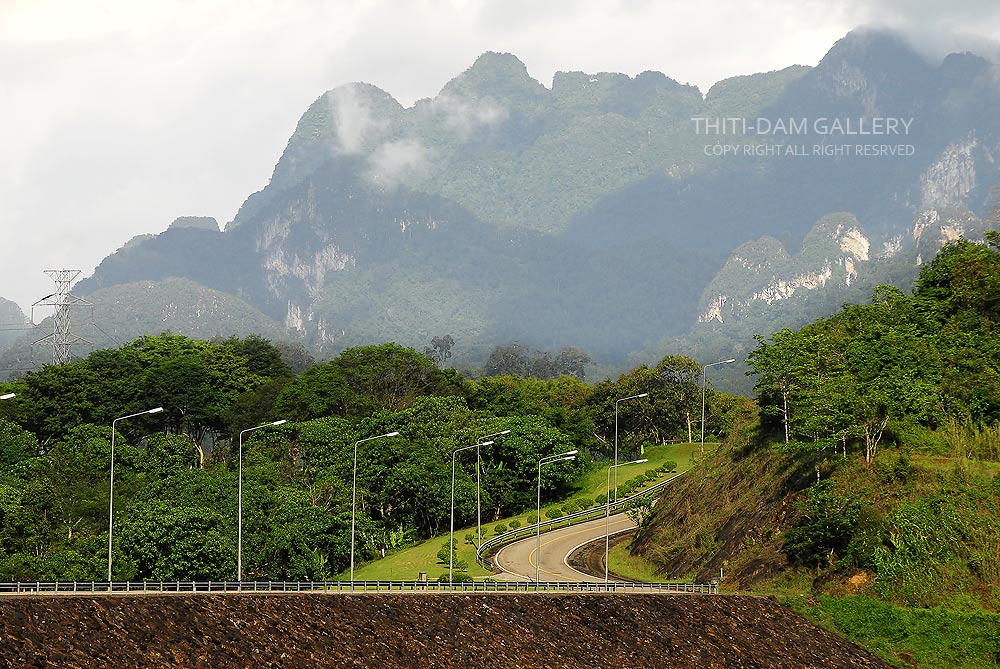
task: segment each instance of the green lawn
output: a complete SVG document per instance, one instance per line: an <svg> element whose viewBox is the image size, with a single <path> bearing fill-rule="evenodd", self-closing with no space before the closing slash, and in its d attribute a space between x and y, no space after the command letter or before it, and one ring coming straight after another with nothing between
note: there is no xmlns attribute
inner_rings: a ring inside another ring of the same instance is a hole
<svg viewBox="0 0 1000 669"><path fill-rule="evenodd" d="M621 542L611 547L608 562L610 571L628 579L645 582L664 582L671 579L666 579L661 575L655 573L655 564L639 556L634 556L629 553L628 542Z"/></svg>
<svg viewBox="0 0 1000 669"><path fill-rule="evenodd" d="M355 568L355 580L414 580L422 571L431 581L448 572L448 564L439 562L435 554L447 543L448 535L441 535L380 559ZM618 467L619 484L638 474L658 467L668 460L676 461L678 473L685 471L693 465L700 448L699 442L661 445L648 448L642 456L650 462ZM592 504L595 497L607 493L607 467L598 466L581 478L579 490L566 499L543 507L542 514L544 519L546 509L558 507L570 501L589 500ZM474 578L483 578L493 574L478 565L475 559L475 547L465 542L465 535L476 530L476 526L455 529L457 552L456 561L465 561L468 566L466 573ZM511 520L517 519L524 526L534 522L535 508L521 514L483 525L482 531L484 540L494 536L494 527L500 523L509 526ZM661 476L647 485L653 485L666 477ZM346 572L339 577L346 580L350 576Z"/></svg>

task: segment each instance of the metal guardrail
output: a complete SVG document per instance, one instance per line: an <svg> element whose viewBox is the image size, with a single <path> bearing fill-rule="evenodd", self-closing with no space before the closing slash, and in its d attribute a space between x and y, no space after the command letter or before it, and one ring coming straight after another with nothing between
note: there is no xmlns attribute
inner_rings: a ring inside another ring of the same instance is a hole
<svg viewBox="0 0 1000 669"><path fill-rule="evenodd" d="M512 542L535 535L539 529L544 532L553 527L565 523L567 526L603 517L609 512L614 513L625 509L632 503L646 497L657 493L686 472L681 472L644 490L627 497L595 507L556 518L518 528L493 537L485 541L478 547L476 557L477 562L486 569L493 569L494 565L486 558L493 550Z"/></svg>
<svg viewBox="0 0 1000 669"><path fill-rule="evenodd" d="M404 581L167 581L89 582L12 582L0 583L0 595L35 594L58 595L91 594L198 593L304 593L393 592L490 593L541 592L682 593L718 594L718 584L672 583L585 582L472 581L468 582Z"/></svg>

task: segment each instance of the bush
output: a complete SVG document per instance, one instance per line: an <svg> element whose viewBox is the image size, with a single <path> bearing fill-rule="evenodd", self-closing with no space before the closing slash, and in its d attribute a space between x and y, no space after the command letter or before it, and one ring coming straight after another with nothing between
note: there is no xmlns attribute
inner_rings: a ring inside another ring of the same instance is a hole
<svg viewBox="0 0 1000 669"><path fill-rule="evenodd" d="M465 535L465 543L475 546L476 534L470 532ZM447 548L447 545L444 547Z"/></svg>
<svg viewBox="0 0 1000 669"><path fill-rule="evenodd" d="M558 508L551 508L545 511L545 516L548 518L554 520L559 518L563 516L562 510Z"/></svg>
<svg viewBox="0 0 1000 669"><path fill-rule="evenodd" d="M520 521L516 519L515 519L510 522L509 528L512 530L516 530L519 529L522 525Z"/></svg>
<svg viewBox="0 0 1000 669"><path fill-rule="evenodd" d="M608 494L602 494L595 497L594 502L596 506L602 506L608 503Z"/></svg>
<svg viewBox="0 0 1000 669"><path fill-rule="evenodd" d="M905 484L911 481L914 477L914 468L908 457L904 454L897 453L894 458L890 457L884 457L875 461L873 468L876 478L880 483L887 484Z"/></svg>
<svg viewBox="0 0 1000 669"><path fill-rule="evenodd" d="M508 531L508 526L502 523L498 523L498 524L494 526L494 531L495 535L499 535L503 534Z"/></svg>
<svg viewBox="0 0 1000 669"><path fill-rule="evenodd" d="M593 506L593 502L588 498L583 498L578 500L579 510L585 510Z"/></svg>
<svg viewBox="0 0 1000 669"><path fill-rule="evenodd" d="M451 559L454 552L454 547L451 541L446 540L436 555L439 563L448 564ZM449 553L449 546L452 546L452 554Z"/></svg>
<svg viewBox="0 0 1000 669"><path fill-rule="evenodd" d="M569 515L574 513L579 510L579 506L576 502L571 500L562 505L561 509L565 515Z"/></svg>
<svg viewBox="0 0 1000 669"><path fill-rule="evenodd" d="M822 566L836 555L841 557L850 543L858 524L860 504L857 500L840 497L833 493L829 480L811 486L806 492L805 498L795 504L801 516L797 523L785 532L783 550L791 563L813 567Z"/></svg>

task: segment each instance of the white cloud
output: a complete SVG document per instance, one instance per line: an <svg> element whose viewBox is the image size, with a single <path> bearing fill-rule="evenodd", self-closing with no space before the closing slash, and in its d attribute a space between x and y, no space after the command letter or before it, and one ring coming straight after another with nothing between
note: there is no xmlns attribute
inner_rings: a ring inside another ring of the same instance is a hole
<svg viewBox="0 0 1000 669"><path fill-rule="evenodd" d="M427 105L427 112L441 116L448 130L454 133L462 140L468 139L476 130L486 127L492 126L505 120L509 117L509 111L501 104L491 98L471 99L465 99L450 93L442 92Z"/></svg>
<svg viewBox="0 0 1000 669"><path fill-rule="evenodd" d="M389 129L389 121L379 116L372 108L371 100L363 86L356 84L349 84L337 88L328 92L325 96L337 143L335 149L346 154L358 154L380 140Z"/></svg>
<svg viewBox="0 0 1000 669"><path fill-rule="evenodd" d="M3 0L0 4L0 147L4 158L0 176L0 294L26 306L51 291L43 269L66 267L90 272L102 258L135 234L161 231L179 214L209 215L228 222L248 194L264 186L300 115L322 92L349 82L366 81L385 89L405 105L434 95L486 50L515 53L542 83L549 85L556 70L617 71L632 75L651 69L706 89L718 79L800 63L815 64L836 40L859 23L880 22L927 35L952 31L995 37L1000 33L1000 6L992 0L844 0L721 0L715 3L642 0L426 0L404 4L387 0L252 0L91 0ZM421 151L402 142L381 149L387 173L404 174L420 165ZM362 116L347 114L341 139L347 150L372 133L372 148L386 141ZM498 119L503 110L471 108L449 116L457 131Z"/></svg>
<svg viewBox="0 0 1000 669"><path fill-rule="evenodd" d="M401 140L386 142L377 148L368 159L369 169L367 176L372 182L381 187L390 190L424 174L428 170L430 152L418 139L408 138Z"/></svg>

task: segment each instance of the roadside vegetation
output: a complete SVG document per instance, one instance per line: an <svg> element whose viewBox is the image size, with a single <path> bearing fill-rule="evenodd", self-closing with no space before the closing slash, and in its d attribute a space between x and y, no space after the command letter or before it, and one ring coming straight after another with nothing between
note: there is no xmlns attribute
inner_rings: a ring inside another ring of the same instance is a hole
<svg viewBox="0 0 1000 669"><path fill-rule="evenodd" d="M539 354L531 367L547 378L501 375L470 379L438 365L446 360L447 338L436 338L425 354L393 344L348 348L330 361L315 363L299 348L275 345L256 336L204 342L164 332L68 364L46 367L0 387L0 395L16 395L0 402L0 580L106 580L112 440L115 466L113 576L117 580L233 580L237 574L239 473L242 469L242 563L244 579L328 579L349 573L353 514L356 576L364 566L417 544L431 552L415 568L373 567L400 577L440 571L439 553L450 526L453 460L455 468L456 573L479 574L465 537L476 521L477 449L484 535L534 522L538 459L576 449L577 460L542 469L543 519L598 505L615 441L615 400L644 392L648 397L618 406L619 458L624 462L648 453L649 467L623 467L618 476L622 495L656 479L667 458L661 443L692 439L692 418L700 412L699 364L681 356L667 356L654 369L642 366L615 380L583 383L580 357L566 352L554 368ZM709 437L725 432L729 410L740 402L707 389ZM577 372L552 376L556 368Z"/></svg>
<svg viewBox="0 0 1000 669"><path fill-rule="evenodd" d="M428 540L389 554L385 558L370 562L355 572L356 580L413 580L422 572L430 579L446 578L448 570L448 540L445 536ZM647 463L620 466L619 471L619 497L631 495L650 487L667 478L686 471L692 466L699 444L685 443L644 446L641 457L648 459ZM578 479L568 497L542 507L541 520L557 519L581 511L593 509L596 518L603 514L596 509L607 502L607 463L598 464ZM485 570L476 562L477 528L475 524L460 528L456 524L454 564L461 567L457 570L476 580L494 576L493 572ZM484 541L507 531L528 528L536 522L536 506L525 512L482 525L482 537Z"/></svg>

